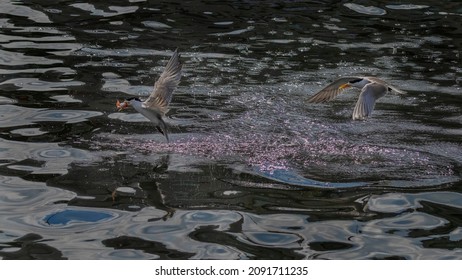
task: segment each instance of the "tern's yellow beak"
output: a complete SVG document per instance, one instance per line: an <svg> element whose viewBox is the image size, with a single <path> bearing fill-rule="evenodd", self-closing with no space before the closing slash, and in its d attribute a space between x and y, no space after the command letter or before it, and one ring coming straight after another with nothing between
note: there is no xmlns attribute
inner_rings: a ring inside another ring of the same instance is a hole
<svg viewBox="0 0 462 280"><path fill-rule="evenodd" d="M117 107L118 111L122 111L124 109L128 107L128 102L126 101L122 102L121 103L118 99L116 103L116 109Z"/></svg>
<svg viewBox="0 0 462 280"><path fill-rule="evenodd" d="M345 84L344 84L340 86L339 85L339 89L343 90L344 89L352 87L351 86L351 85L347 83Z"/></svg>

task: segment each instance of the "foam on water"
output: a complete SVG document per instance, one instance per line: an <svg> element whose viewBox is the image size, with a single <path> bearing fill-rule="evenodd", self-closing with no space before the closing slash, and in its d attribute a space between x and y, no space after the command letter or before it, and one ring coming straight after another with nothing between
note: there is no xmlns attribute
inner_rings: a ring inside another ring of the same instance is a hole
<svg viewBox="0 0 462 280"><path fill-rule="evenodd" d="M174 136L172 143L163 142L160 138L146 135L125 136L117 135L100 135L104 138L110 137L110 142L101 141L115 148L142 154L174 153L208 158L225 164L242 163L248 166L249 170L257 170L261 175L280 181L275 175L281 171L290 171L305 179L311 178L316 180L303 183L285 180L286 183L298 185L333 186L332 179L343 178L336 182L358 182L352 186L368 185L362 182L369 181L369 185L378 182L383 185L398 185L412 186L412 181L417 186L422 186L420 179L431 185L436 185L457 179L454 163L449 159L421 151L397 147L386 147L367 144L360 144L333 137L314 140L313 137L300 135L291 137L274 133L252 133L243 135L227 134L193 135L184 135ZM395 180L409 181L409 184L397 183L389 183ZM351 186L341 183L338 187Z"/></svg>
<svg viewBox="0 0 462 280"><path fill-rule="evenodd" d="M284 1L283 6L271 1L236 1L226 4L207 1L175 1L130 1L122 6L98 0L72 4L3 0L0 22L0 132L0 258L140 259L369 259L373 258L460 259L461 166L460 41L460 11L454 1L427 1L386 4L382 1ZM117 98L147 95L176 47L181 51L184 71L166 119L171 143L136 111L117 112L113 106ZM359 92L346 92L328 104L305 104L305 99L339 76L375 75L408 92L404 95L386 95L377 102L373 117L364 122L351 122L351 112Z"/></svg>

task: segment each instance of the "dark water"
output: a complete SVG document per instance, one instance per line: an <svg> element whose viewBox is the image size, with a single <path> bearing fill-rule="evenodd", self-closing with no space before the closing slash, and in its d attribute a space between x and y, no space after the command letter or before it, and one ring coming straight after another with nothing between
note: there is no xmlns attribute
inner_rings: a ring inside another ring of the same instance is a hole
<svg viewBox="0 0 462 280"><path fill-rule="evenodd" d="M189 1L90 1L4 1L0 9L0 257L7 259L386 259L462 259L462 98L462 4L458 1ZM115 100L130 96L147 96L175 47L180 49L185 71L167 119L171 140L169 144L145 118L131 111L116 113ZM305 99L336 78L351 75L375 75L408 92L404 95L387 95L378 101L373 117L365 122L350 120L357 92L351 91L326 105L306 104Z"/></svg>

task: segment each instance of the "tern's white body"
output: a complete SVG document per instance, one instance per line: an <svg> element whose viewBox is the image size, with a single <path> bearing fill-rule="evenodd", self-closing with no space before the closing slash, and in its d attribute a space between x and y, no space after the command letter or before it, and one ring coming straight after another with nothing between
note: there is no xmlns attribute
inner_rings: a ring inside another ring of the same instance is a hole
<svg viewBox="0 0 462 280"><path fill-rule="evenodd" d="M144 102L134 99L130 101L130 104L133 108L144 116L151 121L154 125L158 126L160 122L160 117L162 117L162 113L156 110L147 108L144 106Z"/></svg>
<svg viewBox="0 0 462 280"><path fill-rule="evenodd" d="M399 93L405 93L390 85L384 81L374 77L346 77L336 80L308 99L308 102L315 103L327 102L333 99L342 92L345 88L354 87L362 90L359 96L352 115L353 120L357 120L364 119L370 116L375 106L376 100L388 93L393 91Z"/></svg>

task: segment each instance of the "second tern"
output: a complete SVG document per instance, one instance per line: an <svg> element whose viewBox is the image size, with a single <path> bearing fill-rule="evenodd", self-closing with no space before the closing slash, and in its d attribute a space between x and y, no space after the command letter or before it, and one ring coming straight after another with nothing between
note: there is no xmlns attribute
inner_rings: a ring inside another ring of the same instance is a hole
<svg viewBox="0 0 462 280"><path fill-rule="evenodd" d="M340 94L345 88L354 87L360 89L362 89L352 114L353 120L361 120L370 117L375 106L376 100L388 93L392 91L403 95L404 91L398 89L384 81L378 78L372 77L342 77L333 82L314 95L310 97L307 101L311 103L320 103L330 101Z"/></svg>

